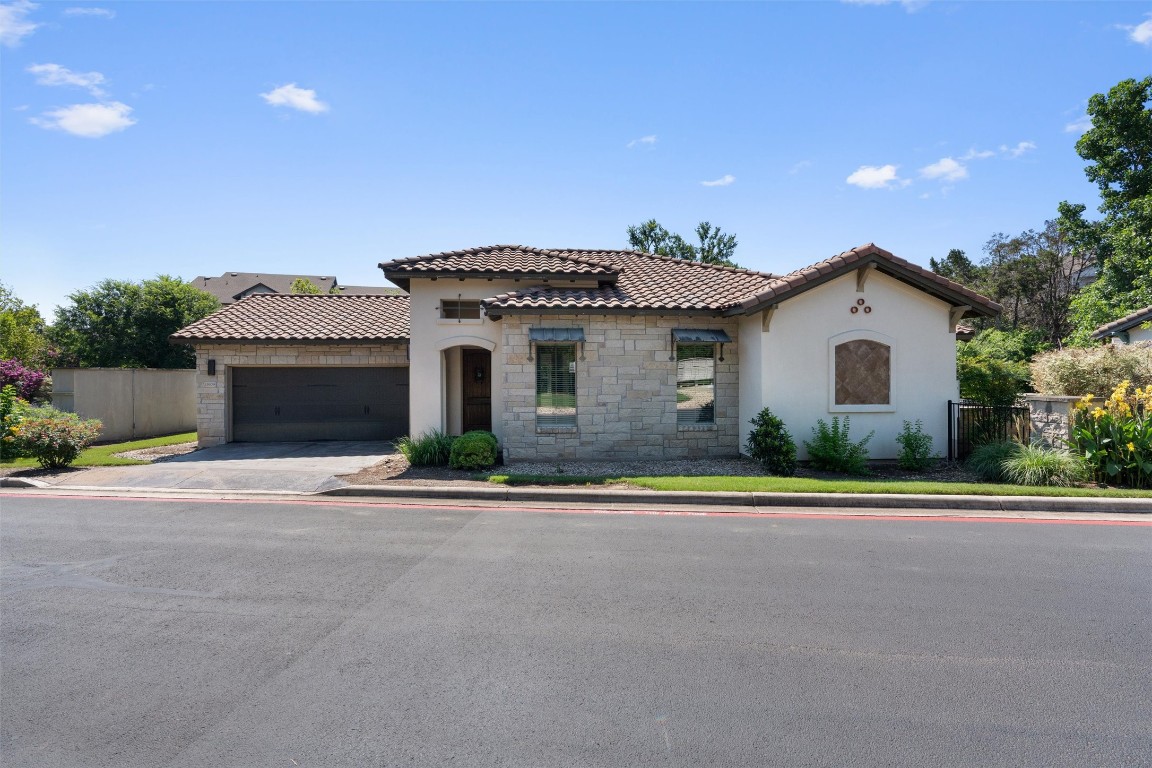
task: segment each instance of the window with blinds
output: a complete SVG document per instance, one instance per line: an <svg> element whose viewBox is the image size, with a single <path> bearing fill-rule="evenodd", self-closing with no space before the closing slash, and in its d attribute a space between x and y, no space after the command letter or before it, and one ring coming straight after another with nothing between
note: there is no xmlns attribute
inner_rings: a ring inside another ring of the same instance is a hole
<svg viewBox="0 0 1152 768"><path fill-rule="evenodd" d="M440 315L441 319L454 319L458 320L467 319L480 319L481 315L481 306L479 300L446 300L441 300Z"/></svg>
<svg viewBox="0 0 1152 768"><path fill-rule="evenodd" d="M541 427L576 426L576 344L541 344L536 347L536 424Z"/></svg>
<svg viewBox="0 0 1152 768"><path fill-rule="evenodd" d="M715 424L715 343L696 343L694 344L676 344L677 370L677 424Z"/></svg>

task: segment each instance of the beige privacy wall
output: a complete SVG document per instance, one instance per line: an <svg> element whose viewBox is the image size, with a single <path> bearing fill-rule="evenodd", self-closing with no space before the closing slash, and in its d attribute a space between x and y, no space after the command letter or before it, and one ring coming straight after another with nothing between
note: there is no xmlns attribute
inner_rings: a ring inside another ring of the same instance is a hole
<svg viewBox="0 0 1152 768"><path fill-rule="evenodd" d="M85 419L99 419L103 424L100 440L119 440L145 438L186 432L196 428L196 372L189 370L96 368L64 368L52 370L53 391L52 401L55 408L76 413Z"/></svg>
<svg viewBox="0 0 1152 768"><path fill-rule="evenodd" d="M380 344L290 344L276 345L203 343L196 346L197 358L196 383L197 419L196 427L200 446L205 447L222 444L230 440L229 407L230 368L236 366L408 366L407 343ZM208 375L208 363L209 359L216 360L216 375Z"/></svg>
<svg viewBox="0 0 1152 768"><path fill-rule="evenodd" d="M594 316L506 316L500 320L503 394L502 413L495 414L503 423L502 443L509 461L548 459L611 460L736 456L739 450L737 321L710 317ZM583 361L578 347L576 364L577 428L537 428L535 363L529 359L529 329L533 327L584 329ZM716 361L715 425L677 425L676 361L669 359L673 352L671 330L675 328L724 329L734 342L724 345L724 362Z"/></svg>

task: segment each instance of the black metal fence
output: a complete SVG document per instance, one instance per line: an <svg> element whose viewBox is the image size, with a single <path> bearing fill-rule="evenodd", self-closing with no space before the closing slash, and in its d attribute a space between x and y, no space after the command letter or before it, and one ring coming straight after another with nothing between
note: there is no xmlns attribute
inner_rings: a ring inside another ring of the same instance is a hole
<svg viewBox="0 0 1152 768"><path fill-rule="evenodd" d="M985 443L1012 440L1027 444L1030 440L1030 409L1026 406L987 406L962 401L956 402L948 400L948 460L961 460L967 458L976 447Z"/></svg>

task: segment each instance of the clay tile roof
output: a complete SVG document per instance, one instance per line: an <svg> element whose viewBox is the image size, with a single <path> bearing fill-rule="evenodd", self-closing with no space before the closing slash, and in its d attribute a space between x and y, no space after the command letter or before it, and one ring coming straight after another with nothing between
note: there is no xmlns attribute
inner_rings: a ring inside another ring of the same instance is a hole
<svg viewBox="0 0 1152 768"><path fill-rule="evenodd" d="M773 279L772 275L742 269L710 265L633 251L601 251L596 253L597 260L609 265L619 273L615 283L594 288L535 287L502 294L483 301L488 314L495 316L510 312L534 310L557 312L567 310L598 311L685 311L720 312L750 293L763 288Z"/></svg>
<svg viewBox="0 0 1152 768"><path fill-rule="evenodd" d="M179 342L244 340L273 342L340 341L395 341L408 339L410 316L408 295L306 295L262 294L247 297L216 312L172 334L171 341Z"/></svg>
<svg viewBox="0 0 1152 768"><path fill-rule="evenodd" d="M1148 306L1119 319L1099 327L1093 332L1091 338L1096 339L1103 339L1129 330L1146 322L1152 322L1152 306Z"/></svg>
<svg viewBox="0 0 1152 768"><path fill-rule="evenodd" d="M518 276L565 275L614 276L618 271L603 259L612 252L589 250L546 250L516 245L496 245L480 248L472 248L395 260L378 265L389 279L402 281L407 276L451 274L456 275L507 275L514 274Z"/></svg>
<svg viewBox="0 0 1152 768"><path fill-rule="evenodd" d="M764 289L740 301L743 310L777 303L826 282L830 278L856 267L875 262L877 269L956 305L969 305L972 309L966 314L992 316L999 314L1002 308L999 304L961 285L896 256L871 242L775 279Z"/></svg>

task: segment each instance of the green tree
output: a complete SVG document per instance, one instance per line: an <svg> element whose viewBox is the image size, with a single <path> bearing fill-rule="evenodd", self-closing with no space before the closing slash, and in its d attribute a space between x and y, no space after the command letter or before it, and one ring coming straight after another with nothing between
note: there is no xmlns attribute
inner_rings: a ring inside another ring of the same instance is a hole
<svg viewBox="0 0 1152 768"><path fill-rule="evenodd" d="M928 259L931 271L970 288L974 288L981 278L980 268L969 259L963 250L957 249L951 249L945 258L940 260L933 258Z"/></svg>
<svg viewBox="0 0 1152 768"><path fill-rule="evenodd" d="M1090 164L1085 167L1086 178L1097 184L1100 194L1102 219L1090 222L1084 218L1085 205L1062 202L1059 207L1061 229L1081 252L1094 254L1099 264L1099 278L1082 291L1070 302L1074 324L1073 341L1084 343L1096 327L1152 303L1152 76L1142 80L1128 79L1117 84L1106 94L1095 94L1089 100L1087 110L1093 125L1076 143L1077 153Z"/></svg>
<svg viewBox="0 0 1152 768"><path fill-rule="evenodd" d="M0 359L17 359L27 367L37 369L45 367L51 362L52 350L45 334L45 322L36 307L25 305L6 284L0 283Z"/></svg>
<svg viewBox="0 0 1152 768"><path fill-rule="evenodd" d="M694 245L677 234L669 232L654 219L627 228L630 247L639 251L710 264L733 267L737 266L732 258L738 243L734 235L726 234L706 221L701 222L694 230L700 245Z"/></svg>
<svg viewBox="0 0 1152 768"><path fill-rule="evenodd" d="M307 278L301 277L297 277L293 281L290 287L290 293L295 294L301 294L316 295L321 293L320 288Z"/></svg>
<svg viewBox="0 0 1152 768"><path fill-rule="evenodd" d="M58 308L49 337L58 345L62 364L84 367L124 367L189 368L195 365L195 355L190 347L170 344L168 337L177 330L213 312L219 305L214 297L174 277L162 275L139 283L108 279L85 291L77 291L69 296L70 305Z"/></svg>

